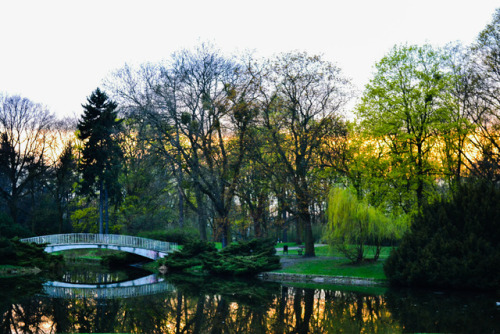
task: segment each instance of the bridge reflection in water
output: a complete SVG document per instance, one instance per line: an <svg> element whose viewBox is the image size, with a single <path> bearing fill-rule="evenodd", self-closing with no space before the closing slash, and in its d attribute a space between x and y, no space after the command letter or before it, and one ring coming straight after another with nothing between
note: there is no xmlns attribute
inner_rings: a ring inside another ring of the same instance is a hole
<svg viewBox="0 0 500 334"><path fill-rule="evenodd" d="M54 281L44 283L43 291L45 295L54 298L77 299L89 298L90 299L116 299L136 297L161 293L175 290L174 286L165 281L163 278L159 278L155 273L135 280L116 283L104 284L78 284Z"/></svg>

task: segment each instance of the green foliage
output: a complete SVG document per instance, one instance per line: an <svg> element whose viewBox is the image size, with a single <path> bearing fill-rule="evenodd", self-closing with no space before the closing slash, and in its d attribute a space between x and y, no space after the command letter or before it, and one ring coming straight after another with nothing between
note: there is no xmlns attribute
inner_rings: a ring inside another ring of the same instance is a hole
<svg viewBox="0 0 500 334"><path fill-rule="evenodd" d="M11 240L4 238L0 238L0 264L11 264L26 267L37 267L43 270L51 270L57 268L63 264L63 257L60 255L53 255L49 254L44 251L45 245L31 244L21 242L16 238Z"/></svg>
<svg viewBox="0 0 500 334"><path fill-rule="evenodd" d="M99 214L98 207L96 201L92 201L88 198L82 197L74 206L73 211L70 216L70 220L73 232L78 233L99 233ZM112 224L114 225L109 228L109 232L113 234L118 234L121 232L122 226L119 222ZM110 213L111 215L111 220L115 221L119 213L113 207Z"/></svg>
<svg viewBox="0 0 500 334"><path fill-rule="evenodd" d="M0 264L17 264L17 259L15 249L13 244L9 239L5 238L0 238Z"/></svg>
<svg viewBox="0 0 500 334"><path fill-rule="evenodd" d="M0 236L7 238L20 237L20 238L32 236L32 233L24 227L18 224L15 224L11 216L4 212L0 212Z"/></svg>
<svg viewBox="0 0 500 334"><path fill-rule="evenodd" d="M402 180L401 168L394 168L393 156L387 153L387 149L377 141L363 129L351 124L351 133L349 145L348 156L349 161L346 170L346 176L350 186L354 188L359 197L362 197L366 202L375 207L389 211L395 215L412 212L416 207L414 193L405 187L406 180Z"/></svg>
<svg viewBox="0 0 500 334"><path fill-rule="evenodd" d="M58 233L58 224L55 223L59 220L57 208L57 203L55 203L54 198L48 194L44 194L39 197L36 203L32 208L32 213L29 221L30 225L34 226L34 233L37 235L46 235Z"/></svg>
<svg viewBox="0 0 500 334"><path fill-rule="evenodd" d="M203 265L208 259L216 256L217 251L213 243L211 243L201 240L188 240L184 245L181 251L172 253L170 255L159 261L160 265L162 264L166 265L169 271L181 271L190 268Z"/></svg>
<svg viewBox="0 0 500 334"><path fill-rule="evenodd" d="M104 182L111 196L115 188L120 166L120 158L124 155L118 143L117 135L120 130L120 121L117 120L117 105L114 101L110 100L106 94L98 88L87 98L87 104L83 105L84 109L84 113L78 124L78 138L84 141L84 146L82 152L83 157L80 166L83 177L81 185L81 189L83 193L95 193L94 187L98 181Z"/></svg>
<svg viewBox="0 0 500 334"><path fill-rule="evenodd" d="M376 144L371 154L387 163L387 168L378 171L380 176L390 176L387 184L391 185L395 196L391 196L406 213L417 211L423 204L426 197L433 193L435 176L440 170L436 157L438 148L444 134L451 132L454 108L451 91L453 80L448 64L448 56L443 52L428 45L421 46L408 46L404 45L395 47L377 63L375 76L366 87L361 104L357 107L357 112L363 132ZM399 194L403 195L399 200Z"/></svg>
<svg viewBox="0 0 500 334"><path fill-rule="evenodd" d="M157 240L177 243L181 245L185 245L189 242L199 238L199 232L197 229L190 227L186 227L182 228L176 228L164 230L145 231L138 233L139 238L140 237Z"/></svg>
<svg viewBox="0 0 500 334"><path fill-rule="evenodd" d="M95 195L99 191L99 213L107 212L109 204L108 196L115 203L120 202L121 198L120 186L118 180L121 167L121 161L123 158L123 152L119 144L120 142L121 122L117 118L117 103L109 99L107 95L98 88L87 99L87 104L83 105L84 113L78 124L78 130L77 134L78 138L84 142L81 153L82 157L79 165L79 169L82 174L82 178L80 184L80 189L83 194ZM107 214L105 218L106 233L108 233L109 225ZM102 219L100 219L99 229L99 233L103 233Z"/></svg>
<svg viewBox="0 0 500 334"><path fill-rule="evenodd" d="M366 259L366 255L365 248L367 244L375 245L376 249L373 259L377 260L380 254L380 249L384 240L389 239L396 239L402 235L401 230L405 228L405 218L391 219L387 217L380 211L363 201L359 201L349 189L333 188L329 196L328 217L328 222L326 234L326 238L329 244L345 255L351 262L360 262Z"/></svg>
<svg viewBox="0 0 500 334"><path fill-rule="evenodd" d="M146 184L145 189L130 189L130 179L125 179L124 184L127 195L119 207L118 216L118 221L123 227L126 234L136 235L140 231L151 230L165 226L165 221L177 221L178 219L175 210L167 201L171 201L172 194L171 190L160 185L156 185ZM134 173L147 173L143 171L134 171ZM151 177L154 175L148 175Z"/></svg>
<svg viewBox="0 0 500 334"><path fill-rule="evenodd" d="M247 276L255 275L261 272L268 271L280 268L280 260L276 253L274 240L270 239L254 239L247 242L242 242L234 243L225 248L213 257L208 258L205 263L205 267L211 274L222 275Z"/></svg>
<svg viewBox="0 0 500 334"><path fill-rule="evenodd" d="M236 276L252 276L261 272L280 268L280 262L279 257L275 253L274 241L270 239L254 239L247 242L241 242L232 244L218 252L213 243L209 243L199 240L192 240L186 243L181 251L173 253L160 261L160 265L165 264L170 271L181 271L191 268L201 266L203 270L215 275Z"/></svg>
<svg viewBox="0 0 500 334"><path fill-rule="evenodd" d="M393 251L387 261L384 268L387 276L393 284L415 286L427 286L465 288L497 289L500 285L500 226L500 189L491 183L483 182L470 182L460 186L452 198L442 198L434 203L424 207L422 213L414 219L410 230L404 237L398 249Z"/></svg>
<svg viewBox="0 0 500 334"><path fill-rule="evenodd" d="M71 218L72 226L74 231L80 233L84 232L89 233L96 233L100 230L96 223L98 220L98 209L92 206L81 208L82 209L77 209L71 214Z"/></svg>

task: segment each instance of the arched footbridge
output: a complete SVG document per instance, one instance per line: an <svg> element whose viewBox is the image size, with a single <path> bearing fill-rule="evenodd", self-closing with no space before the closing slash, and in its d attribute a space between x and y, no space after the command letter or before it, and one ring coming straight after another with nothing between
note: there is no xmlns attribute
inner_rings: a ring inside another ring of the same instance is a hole
<svg viewBox="0 0 500 334"><path fill-rule="evenodd" d="M93 248L100 248L118 250L136 254L155 260L164 257L174 251L178 250L178 245L174 243L155 240L133 236L109 234L72 233L74 234L65 234L47 235L23 239L19 240L27 243L46 244L45 251L49 253L54 252L72 249Z"/></svg>

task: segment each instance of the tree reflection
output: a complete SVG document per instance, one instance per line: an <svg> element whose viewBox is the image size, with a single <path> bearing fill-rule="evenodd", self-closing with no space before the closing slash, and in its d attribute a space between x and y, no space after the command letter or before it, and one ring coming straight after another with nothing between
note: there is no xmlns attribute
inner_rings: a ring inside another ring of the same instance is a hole
<svg viewBox="0 0 500 334"><path fill-rule="evenodd" d="M211 279L185 275L181 276L168 276L168 280L176 287L175 291L148 296L124 299L58 299L40 295L41 284L36 285L37 289L29 289L31 294L15 296L16 286L6 286L14 293L1 295L0 304L1 317L0 328L1 333L105 332L150 333L323 333L358 332L377 333L450 331L459 332L471 330L485 332L498 329L498 310L495 306L494 298L459 298L455 295L437 294L420 294L409 291L389 291L386 295L368 292L356 292L339 289L315 289L296 287L258 281Z"/></svg>
<svg viewBox="0 0 500 334"><path fill-rule="evenodd" d="M391 289L386 294L387 305L394 318L404 326L406 332L488 333L500 333L500 308L495 305L500 298L499 293L435 291L412 289Z"/></svg>

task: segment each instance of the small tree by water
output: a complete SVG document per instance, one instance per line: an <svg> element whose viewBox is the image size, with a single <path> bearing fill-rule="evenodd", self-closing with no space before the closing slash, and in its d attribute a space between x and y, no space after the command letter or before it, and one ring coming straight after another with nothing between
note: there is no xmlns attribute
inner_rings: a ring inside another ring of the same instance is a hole
<svg viewBox="0 0 500 334"><path fill-rule="evenodd" d="M348 189L338 188L333 188L330 193L328 201L328 222L325 235L327 241L330 246L335 248L343 254L354 263L358 263L367 260L367 256L365 246L373 244L376 248L372 260L378 260L383 240L393 239L399 237L406 224L405 218L391 219L383 214L381 211L362 200L358 200L353 192Z"/></svg>

